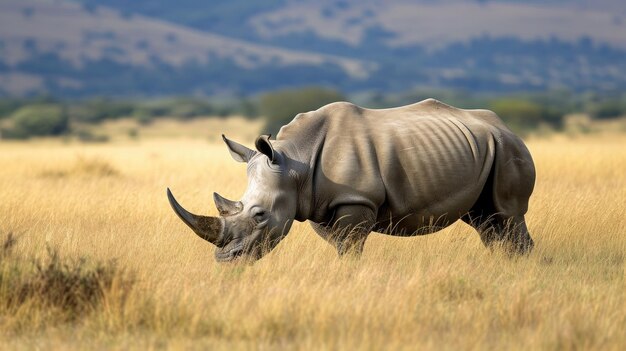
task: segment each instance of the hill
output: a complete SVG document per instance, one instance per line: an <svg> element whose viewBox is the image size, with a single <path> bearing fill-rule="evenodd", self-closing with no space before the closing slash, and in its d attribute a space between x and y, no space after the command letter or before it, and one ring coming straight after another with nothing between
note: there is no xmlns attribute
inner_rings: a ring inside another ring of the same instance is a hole
<svg viewBox="0 0 626 351"><path fill-rule="evenodd" d="M139 94L190 93L197 89L204 93L238 92L240 84L263 90L266 85L265 80L270 80L276 76L291 74L287 79L298 83L301 76L308 78L312 76L324 77L323 72L331 72L339 76L358 80L366 77L371 66L362 61L321 54L279 48L248 42L190 28L139 15L132 15L103 7L94 7L65 2L4 0L0 4L0 38L1 42L0 87L6 94L22 94L50 90L64 94L85 94L92 93L121 94L132 92Z"/></svg>
<svg viewBox="0 0 626 351"><path fill-rule="evenodd" d="M509 1L403 0L350 2L341 0L305 1L272 0L259 3L240 0L201 2L190 0L169 1L161 0L77 0L73 2L34 0L3 0L0 6L0 95L21 95L46 92L64 96L208 94L245 95L271 89L307 85L324 85L347 91L377 90L398 91L419 87L449 88L483 92L538 91L550 89L609 92L626 90L626 5L618 0L582 1Z"/></svg>

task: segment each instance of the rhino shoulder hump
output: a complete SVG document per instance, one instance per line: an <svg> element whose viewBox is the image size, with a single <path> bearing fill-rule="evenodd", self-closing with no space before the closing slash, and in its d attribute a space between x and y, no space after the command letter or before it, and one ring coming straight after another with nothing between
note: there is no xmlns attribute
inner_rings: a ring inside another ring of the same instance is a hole
<svg viewBox="0 0 626 351"><path fill-rule="evenodd" d="M504 123L498 115L494 112L490 110L482 109L475 109L473 110L467 110L471 115L472 117L481 121L485 122L490 125L501 129L504 128L508 130Z"/></svg>
<svg viewBox="0 0 626 351"><path fill-rule="evenodd" d="M442 111L446 111L450 113L455 114L462 110L433 98L430 98L423 100L412 105L409 105L404 108L413 109L422 113L426 112L431 113L436 117Z"/></svg>
<svg viewBox="0 0 626 351"><path fill-rule="evenodd" d="M436 108L443 108L448 109L459 110L458 108L447 104L441 101L434 98L428 98L426 99L421 101L416 104L422 105L429 106Z"/></svg>
<svg viewBox="0 0 626 351"><path fill-rule="evenodd" d="M318 110L331 115L338 113L342 113L362 110L362 108L352 103L344 101L338 101L340 102L335 102L325 105Z"/></svg>
<svg viewBox="0 0 626 351"><path fill-rule="evenodd" d="M423 100L417 103L419 104L423 104L438 105L444 105L448 106L448 105L434 98L428 98L424 100Z"/></svg>

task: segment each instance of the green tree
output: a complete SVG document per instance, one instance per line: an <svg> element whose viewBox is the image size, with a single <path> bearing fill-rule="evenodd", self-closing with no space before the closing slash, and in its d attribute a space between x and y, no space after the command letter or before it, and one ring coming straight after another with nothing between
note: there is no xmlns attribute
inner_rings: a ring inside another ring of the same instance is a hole
<svg viewBox="0 0 626 351"><path fill-rule="evenodd" d="M14 112L10 118L12 124L12 128L6 130L4 134L10 137L21 138L27 138L33 136L50 136L64 134L69 130L69 123L67 114L65 110L61 105L53 104L42 104L40 105L32 105L23 107Z"/></svg>
<svg viewBox="0 0 626 351"><path fill-rule="evenodd" d="M122 101L114 100L109 98L97 97L78 104L71 110L72 120L90 123L99 123L106 119L113 119L132 115L135 107L133 103L126 101Z"/></svg>
<svg viewBox="0 0 626 351"><path fill-rule="evenodd" d="M329 103L339 101L345 100L345 97L340 93L336 91L319 87L308 87L294 90L281 90L265 94L260 98L259 105L260 114L267 119L265 130L270 133L275 134L279 131L280 127L290 122L298 113L305 112L317 109Z"/></svg>
<svg viewBox="0 0 626 351"><path fill-rule="evenodd" d="M504 120L508 127L517 132L522 133L539 126L541 122L554 126L552 127L560 128L562 124L562 116L556 111L549 108L528 100L516 98L501 98L491 102L489 107Z"/></svg>
<svg viewBox="0 0 626 351"><path fill-rule="evenodd" d="M592 104L588 109L591 116L598 119L604 119L615 118L626 114L626 103L619 99L612 99L604 101L598 103Z"/></svg>
<svg viewBox="0 0 626 351"><path fill-rule="evenodd" d="M16 110L20 107L21 107L21 101L16 99L5 98L0 100L0 119L8 117Z"/></svg>

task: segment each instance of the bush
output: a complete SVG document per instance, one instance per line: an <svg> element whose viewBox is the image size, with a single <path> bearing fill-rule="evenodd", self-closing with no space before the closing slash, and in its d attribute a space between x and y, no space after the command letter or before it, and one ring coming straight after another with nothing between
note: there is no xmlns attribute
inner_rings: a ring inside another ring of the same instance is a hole
<svg viewBox="0 0 626 351"><path fill-rule="evenodd" d="M139 137L139 130L136 128L130 128L127 132L128 137L132 139L138 139Z"/></svg>
<svg viewBox="0 0 626 351"><path fill-rule="evenodd" d="M9 117L12 113L14 113L17 109L21 107L21 101L14 99L1 99L0 102L0 119Z"/></svg>
<svg viewBox="0 0 626 351"><path fill-rule="evenodd" d="M234 113L238 113L242 115L247 118L254 118L258 117L259 113L258 108L259 110L258 103L249 99L245 98L243 98L235 109Z"/></svg>
<svg viewBox="0 0 626 351"><path fill-rule="evenodd" d="M329 103L339 101L345 100L344 96L340 93L336 91L318 87L311 87L294 90L283 90L270 93L261 96L259 104L260 114L267 119L265 130L268 132L275 133L284 125L290 122L298 113L305 112L317 109Z"/></svg>
<svg viewBox="0 0 626 351"><path fill-rule="evenodd" d="M48 259L32 258L25 258L13 252L16 242L16 237L10 234L0 241L0 320L4 317L14 315L18 311L28 309L29 313L34 315L38 312L43 316L50 317L56 315L63 322L75 321L85 316L101 306L106 295L114 289L118 290L124 300L134 284L134 278L117 267L114 261L103 262L90 260L86 258L68 259L61 257L56 249L48 248Z"/></svg>
<svg viewBox="0 0 626 351"><path fill-rule="evenodd" d="M95 134L90 131L90 130L85 129L81 129L77 131L76 130L75 134L78 139L82 142L89 143L101 143L108 142L110 138L109 137L108 135L99 134Z"/></svg>
<svg viewBox="0 0 626 351"><path fill-rule="evenodd" d="M172 101L168 104L169 110L168 115L182 119L186 119L195 117L200 116L205 116L210 115L215 113L213 106L205 101L199 99L187 98L180 98Z"/></svg>
<svg viewBox="0 0 626 351"><path fill-rule="evenodd" d="M562 116L554 110L531 101L523 99L509 98L503 98L492 101L489 107L504 120L507 125L515 132L523 132L536 128L542 123L546 123L556 128L562 128Z"/></svg>
<svg viewBox="0 0 626 351"><path fill-rule="evenodd" d="M73 166L62 168L50 169L43 171L40 175L45 178L54 178L77 177L88 177L92 178L105 177L112 177L119 176L120 172L112 164L105 160L97 157L87 158L82 156L78 156Z"/></svg>
<svg viewBox="0 0 626 351"><path fill-rule="evenodd" d="M146 121L155 117L160 117L164 116L173 117L180 119L188 119L200 116L208 116L216 113L214 106L205 100L196 98L172 98L168 99L151 101L136 104L138 105L135 108L135 115L138 119Z"/></svg>
<svg viewBox="0 0 626 351"><path fill-rule="evenodd" d="M618 117L626 114L626 103L617 99L609 100L599 103L594 104L589 107L589 113L593 118L602 119L606 119Z"/></svg>
<svg viewBox="0 0 626 351"><path fill-rule="evenodd" d="M133 117L138 123L142 125L146 125L151 124L153 120L155 115L149 109L144 107L141 107L136 109L133 115Z"/></svg>
<svg viewBox="0 0 626 351"><path fill-rule="evenodd" d="M128 116L132 114L135 108L135 105L129 102L112 100L107 98L95 98L79 104L72 111L71 116L73 120L90 123L97 123L107 119L113 119Z"/></svg>
<svg viewBox="0 0 626 351"><path fill-rule="evenodd" d="M69 122L67 114L62 106L53 104L47 104L43 105L33 105L20 108L11 115L10 120L12 127L3 131L4 137L21 138L27 138L33 136L54 136L66 133L69 129Z"/></svg>

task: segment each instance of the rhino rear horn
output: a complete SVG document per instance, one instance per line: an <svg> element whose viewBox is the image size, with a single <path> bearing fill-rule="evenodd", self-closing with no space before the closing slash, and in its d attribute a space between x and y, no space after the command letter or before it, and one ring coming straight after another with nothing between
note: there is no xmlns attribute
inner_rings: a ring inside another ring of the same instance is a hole
<svg viewBox="0 0 626 351"><path fill-rule="evenodd" d="M174 211L182 221L186 224L201 238L213 244L218 245L221 236L224 228L224 219L218 217L202 216L191 213L184 209L175 199L169 188L167 190L167 194L169 202Z"/></svg>
<svg viewBox="0 0 626 351"><path fill-rule="evenodd" d="M223 197L217 193L214 193L214 201L217 208L221 216L227 216L237 214L243 210L243 203L229 200Z"/></svg>

